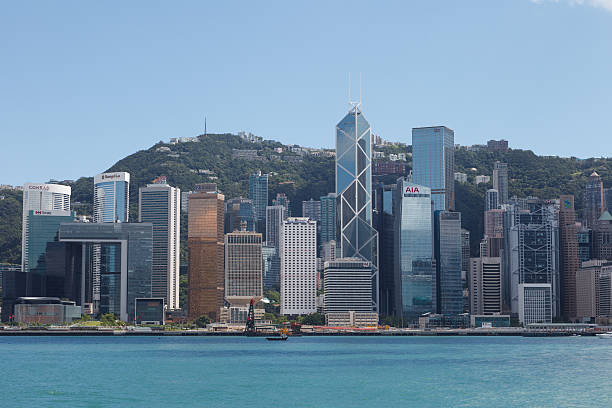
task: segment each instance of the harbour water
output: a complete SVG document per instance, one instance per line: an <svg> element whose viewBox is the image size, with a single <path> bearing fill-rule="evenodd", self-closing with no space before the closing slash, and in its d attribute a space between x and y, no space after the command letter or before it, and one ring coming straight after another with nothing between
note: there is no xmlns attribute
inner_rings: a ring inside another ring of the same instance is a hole
<svg viewBox="0 0 612 408"><path fill-rule="evenodd" d="M285 342L269 342L262 338L224 337L0 337L0 407L321 407L503 407L518 406L541 407L612 407L612 341L591 337L538 338L506 337L293 337Z"/></svg>

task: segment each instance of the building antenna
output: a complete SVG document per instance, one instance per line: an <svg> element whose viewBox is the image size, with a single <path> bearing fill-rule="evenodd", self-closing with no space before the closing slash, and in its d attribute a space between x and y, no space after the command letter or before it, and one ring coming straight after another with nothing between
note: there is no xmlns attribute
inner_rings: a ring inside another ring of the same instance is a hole
<svg viewBox="0 0 612 408"><path fill-rule="evenodd" d="M205 115L205 131L204 135L207 136L207 119Z"/></svg>
<svg viewBox="0 0 612 408"><path fill-rule="evenodd" d="M361 71L359 75L360 85L359 104L361 107L362 103L362 76Z"/></svg>
<svg viewBox="0 0 612 408"><path fill-rule="evenodd" d="M351 75L349 71L348 76L348 99L349 109L351 106Z"/></svg>

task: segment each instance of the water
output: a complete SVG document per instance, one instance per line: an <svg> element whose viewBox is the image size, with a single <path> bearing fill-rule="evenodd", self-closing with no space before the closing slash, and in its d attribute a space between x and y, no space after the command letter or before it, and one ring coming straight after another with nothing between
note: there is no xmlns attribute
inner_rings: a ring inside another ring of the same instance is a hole
<svg viewBox="0 0 612 408"><path fill-rule="evenodd" d="M199 337L0 337L0 407L320 407L503 407L514 406L547 407L591 406L612 407L612 341L591 337L545 338L495 337L313 337L291 338L285 342L268 342L262 338L225 337L221 338Z"/></svg>

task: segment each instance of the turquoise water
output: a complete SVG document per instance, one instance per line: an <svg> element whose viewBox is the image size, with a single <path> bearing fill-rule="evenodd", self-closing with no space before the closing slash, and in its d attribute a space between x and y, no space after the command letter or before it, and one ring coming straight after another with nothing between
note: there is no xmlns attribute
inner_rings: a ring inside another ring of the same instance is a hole
<svg viewBox="0 0 612 408"><path fill-rule="evenodd" d="M503 407L514 406L547 407L589 406L612 407L612 341L589 337L546 338L492 337L313 337L291 338L285 342L267 342L264 338L148 337L0 337L0 407L250 407Z"/></svg>

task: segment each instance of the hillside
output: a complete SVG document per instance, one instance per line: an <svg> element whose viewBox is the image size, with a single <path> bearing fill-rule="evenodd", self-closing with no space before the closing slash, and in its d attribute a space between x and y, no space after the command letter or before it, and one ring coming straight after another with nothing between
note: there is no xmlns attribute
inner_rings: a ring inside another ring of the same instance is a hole
<svg viewBox="0 0 612 408"><path fill-rule="evenodd" d="M271 141L253 143L231 134L200 135L197 141L172 144L160 142L148 149L137 152L117 162L107 171L128 171L131 175L131 219L136 221L138 188L150 182L159 175L167 176L168 183L189 192L197 182L216 182L227 199L239 196L248 196L248 179L250 174L259 170L270 175L270 200L279 192L286 193L291 202L292 215L301 215L301 201L319 197L334 190L334 158L301 152L289 152L282 143ZM584 186L589 175L595 170L601 175L606 187L612 186L612 158L579 160L574 158L540 157L530 151L512 150L505 152L469 151L461 149L455 151L456 171L467 172L469 182L465 184L456 183L456 209L462 212L463 226L471 231L472 245L474 250L482 235L482 216L485 189L492 188L490 184L473 185L473 176L480 174L491 175L494 161L500 160L509 163L509 193L521 197L531 195L543 198L554 198L566 193L576 195L576 204L580 211ZM0 195L6 197L0 203L0 262L20 262L21 193L13 191L1 191ZM74 207L79 213L91 213L93 189L93 177L84 177L71 184ZM234 149L253 150L254 160L233 157ZM410 151L410 146L403 148L393 147L394 152ZM387 176L385 182L392 181L395 176ZM273 149L283 147L283 152L279 153Z"/></svg>

